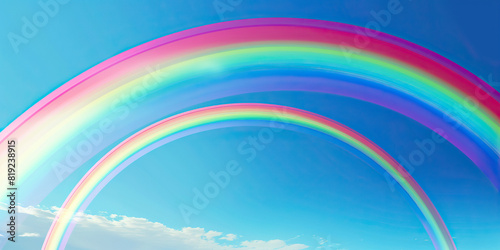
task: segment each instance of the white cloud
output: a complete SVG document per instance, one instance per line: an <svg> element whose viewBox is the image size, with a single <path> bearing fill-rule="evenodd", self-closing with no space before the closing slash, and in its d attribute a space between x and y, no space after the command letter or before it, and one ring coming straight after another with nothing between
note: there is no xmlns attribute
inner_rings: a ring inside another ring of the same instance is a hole
<svg viewBox="0 0 500 250"><path fill-rule="evenodd" d="M214 238L215 237L221 236L222 234L221 232L211 231L208 232L204 234L204 235L206 239L210 240Z"/></svg>
<svg viewBox="0 0 500 250"><path fill-rule="evenodd" d="M38 208L32 207L34 206L24 207L18 206L18 212L21 214L30 215L39 218L43 218L52 220L55 216L55 213L49 210L45 210Z"/></svg>
<svg viewBox="0 0 500 250"><path fill-rule="evenodd" d="M237 235L233 234L227 234L227 235L220 238L221 240L234 241L237 237Z"/></svg>
<svg viewBox="0 0 500 250"><path fill-rule="evenodd" d="M20 235L18 236L20 237L40 237L40 234L38 233L24 233Z"/></svg>
<svg viewBox="0 0 500 250"><path fill-rule="evenodd" d="M226 234L224 237L222 232L197 228L186 227L179 230L167 227L160 223L150 221L146 219L113 214L109 216L79 214L77 224L67 245L67 249L140 249L217 250L298 250L308 248L302 244L288 244L282 240L276 239L267 241L259 240L244 241L240 243L233 242L238 237L234 234ZM54 207L48 210L30 206L25 208L18 206L21 220L21 228L26 231L19 232L23 238L18 239L15 244L17 249L37 249L42 245L46 234L59 208ZM8 249L13 244L6 244L4 249ZM231 245L226 245L227 241L231 241ZM4 236L0 240L5 241ZM5 242L0 242L0 246Z"/></svg>

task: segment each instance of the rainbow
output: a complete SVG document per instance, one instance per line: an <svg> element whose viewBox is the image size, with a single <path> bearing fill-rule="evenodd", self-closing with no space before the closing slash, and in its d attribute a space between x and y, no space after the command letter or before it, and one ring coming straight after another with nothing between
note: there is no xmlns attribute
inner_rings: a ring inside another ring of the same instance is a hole
<svg viewBox="0 0 500 250"><path fill-rule="evenodd" d="M500 94L483 81L458 65L435 53L402 39L379 32L345 24L316 20L284 18L265 18L224 22L195 28L162 37L119 54L95 66L72 79L36 103L0 132L0 161L6 162L6 140L16 139L23 155L28 155L18 169L18 185L22 185L24 192L18 201L26 206L39 204L66 176L104 150L128 135L152 123L208 101L245 93L275 91L305 91L347 96L376 104L398 112L432 129L442 130L447 140L469 157L488 178L496 188L500 188ZM2 181L2 193L6 190L6 183Z"/></svg>
<svg viewBox="0 0 500 250"><path fill-rule="evenodd" d="M68 227L77 211L84 211L82 204L90 202L86 199L92 199L91 194L98 188L103 189L102 181L129 158L164 138L172 136L180 132L192 129L203 125L231 121L250 121L254 120L271 121L295 125L315 130L338 139L366 155L391 175L410 197L424 216L426 227L437 249L456 249L453 241L445 225L435 207L422 189L403 167L388 154L372 142L360 134L341 124L325 117L301 110L283 106L263 104L225 104L192 110L163 120L149 126L128 138L110 151L93 166L80 181L67 198L53 222L44 242L43 249L53 249L64 248L71 232Z"/></svg>

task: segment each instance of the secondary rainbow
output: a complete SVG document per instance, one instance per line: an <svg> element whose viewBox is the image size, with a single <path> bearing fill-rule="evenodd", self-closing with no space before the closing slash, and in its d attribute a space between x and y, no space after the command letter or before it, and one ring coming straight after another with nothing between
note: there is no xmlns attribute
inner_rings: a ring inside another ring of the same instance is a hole
<svg viewBox="0 0 500 250"><path fill-rule="evenodd" d="M282 123L290 124L312 129L333 137L349 145L367 156L391 175L410 197L423 215L425 219L426 228L437 249L456 249L445 225L436 209L425 193L406 170L388 154L368 139L342 124L316 114L301 110L283 106L263 104L227 104L192 110L163 120L151 125L128 138L109 152L95 165L90 169L73 190L64 203L59 213L55 219L47 235L43 249L56 249L64 247L71 231L67 229L77 211L81 211L85 209L82 205L89 196L102 182L107 176L128 159L143 149L167 137L172 136L180 132L198 127L202 125L236 120L241 121L261 120L268 121L278 120Z"/></svg>

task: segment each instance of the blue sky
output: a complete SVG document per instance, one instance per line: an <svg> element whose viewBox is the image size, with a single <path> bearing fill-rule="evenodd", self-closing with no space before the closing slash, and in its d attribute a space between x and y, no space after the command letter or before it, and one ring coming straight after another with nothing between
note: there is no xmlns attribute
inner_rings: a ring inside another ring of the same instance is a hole
<svg viewBox="0 0 500 250"><path fill-rule="evenodd" d="M415 212L398 190L393 190L381 173L350 150L334 142L290 131L276 133L273 140L249 162L238 151L238 146L249 137L258 134L260 127L244 127L217 130L190 136L163 146L138 160L117 176L96 198L86 211L90 216L77 226L68 245L69 249L85 249L85 238L94 237L101 247L121 239L127 247L127 233L133 233L139 242L153 234L145 230L155 221L174 231L165 230L174 243L183 228L203 228L203 236L198 232L181 236L205 239L200 244L232 245L242 247L252 244L276 244L274 249L301 249L306 246L312 249L432 249L432 245ZM68 80L109 57L153 39L185 29L222 21L211 1L84 1L71 1L60 8L27 44L21 44L16 52L7 39L0 39L0 111L0 127L4 127L34 103ZM428 48L450 59L476 74L500 82L500 15L500 2L460 3L453 1L420 1L400 0L403 10L381 31L398 36ZM472 162L449 143L436 144L436 151L411 173L428 194L440 212L457 244L463 249L494 249L500 245L500 196ZM237 102L261 102L287 105L316 112L339 121L362 133L395 157L405 157L418 148L414 141L430 138L432 131L399 114L375 105L344 97L311 93L273 92L241 95L205 103L199 106ZM243 0L234 9L223 14L224 20L261 17L295 17L321 19L363 26L375 18L369 13L387 8L388 1L277 1ZM41 243L50 224L51 206L59 207L78 180L105 151L76 171L43 201L40 208L30 208L33 223L24 226L25 233L34 233L18 246L29 248ZM231 159L240 162L243 170L187 224L178 209L180 204L190 204L194 195L193 188L201 189L211 181L210 172L219 172ZM0 2L0 34L21 33L22 17L31 17L42 8L36 1ZM224 233L211 238L204 235L211 230ZM131 227L118 223L137 217ZM232 233L237 237L231 241L219 238ZM175 248L194 249L193 245L179 245ZM93 232L86 229L89 224L96 228ZM129 231L116 230L119 225Z"/></svg>

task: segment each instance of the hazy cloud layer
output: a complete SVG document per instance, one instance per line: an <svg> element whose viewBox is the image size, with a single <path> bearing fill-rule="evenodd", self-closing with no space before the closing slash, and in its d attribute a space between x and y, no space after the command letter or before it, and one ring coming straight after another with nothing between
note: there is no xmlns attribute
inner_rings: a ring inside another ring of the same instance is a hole
<svg viewBox="0 0 500 250"><path fill-rule="evenodd" d="M259 240L248 240L237 243L236 240L242 237L235 234L219 232L202 228L193 228L187 227L180 230L169 228L160 223L150 221L144 218L129 217L113 214L108 216L80 214L78 218L78 225L73 232L66 249L170 249L223 250L229 250L233 249L246 250L260 249L265 250L298 250L308 248L305 244L288 244L282 240L276 239L267 241ZM25 219L17 231L16 243L7 242L4 249L38 249L43 243L46 234L58 209L54 206L50 210L33 207L18 207L21 219ZM0 236L2 242L6 241L5 235Z"/></svg>

